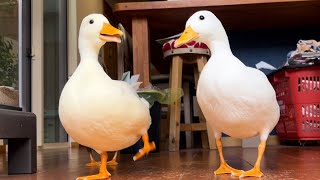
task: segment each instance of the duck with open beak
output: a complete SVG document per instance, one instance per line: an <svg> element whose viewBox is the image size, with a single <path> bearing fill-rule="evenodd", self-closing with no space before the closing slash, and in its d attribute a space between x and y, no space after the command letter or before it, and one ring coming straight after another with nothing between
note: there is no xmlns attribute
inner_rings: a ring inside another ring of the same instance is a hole
<svg viewBox="0 0 320 180"><path fill-rule="evenodd" d="M123 35L123 32L120 30L114 27L110 24L108 23L104 23L102 29L101 29L99 38L104 41L109 42L113 42L120 43L121 41L120 37Z"/></svg>

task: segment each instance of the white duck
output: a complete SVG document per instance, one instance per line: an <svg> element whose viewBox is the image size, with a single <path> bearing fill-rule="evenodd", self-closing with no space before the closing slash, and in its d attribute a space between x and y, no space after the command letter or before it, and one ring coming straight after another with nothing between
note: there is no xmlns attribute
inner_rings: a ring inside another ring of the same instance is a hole
<svg viewBox="0 0 320 180"><path fill-rule="evenodd" d="M101 164L99 174L85 177L80 177L77 179L104 179L110 177L110 174L106 168L107 151L115 151L123 149L134 144L142 137L144 144L144 148L139 151L134 157L134 161L140 158L145 154L155 149L155 144L149 142L147 131L151 123L151 118L149 112L149 104L138 96L135 89L127 83L122 81L112 80L104 71L98 61L98 57L99 49L107 42L121 42L120 37L123 33L119 30L110 25L109 21L102 14L91 14L84 18L81 24L79 35L79 48L81 59L80 64L66 84L61 94L59 105L59 113L60 119L67 133L77 142L85 146L92 148L101 154Z"/></svg>
<svg viewBox="0 0 320 180"><path fill-rule="evenodd" d="M279 120L280 113L274 90L264 73L259 70L245 66L231 51L227 35L223 26L218 18L211 11L199 11L194 14L188 19L185 30L181 36L176 42L175 46L177 47L192 40L196 39L207 44L211 51L212 55L201 73L198 84L197 91L197 99L200 107L207 121L207 124L213 129L220 158L221 165L215 172L215 174L221 174L230 173L241 177L252 176L261 177L263 174L260 169L260 162L264 152L268 136ZM245 172L231 168L223 158L221 136L222 132L232 137L239 138L247 138L259 135L261 141L258 148L258 157L253 169Z"/></svg>

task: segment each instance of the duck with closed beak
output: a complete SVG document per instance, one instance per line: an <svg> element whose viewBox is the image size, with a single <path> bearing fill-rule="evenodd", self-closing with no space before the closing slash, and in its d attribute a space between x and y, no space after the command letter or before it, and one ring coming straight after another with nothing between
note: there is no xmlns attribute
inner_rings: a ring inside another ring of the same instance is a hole
<svg viewBox="0 0 320 180"><path fill-rule="evenodd" d="M200 75L197 90L197 99L200 107L207 121L207 125L213 129L216 142L220 157L220 167L213 173L218 174L231 173L236 176L243 177L251 176L258 177L264 176L260 169L260 163L264 153L268 136L278 122L280 114L279 106L277 102L275 92L264 73L257 69L245 66L238 58L234 56L231 50L226 32L220 20L210 11L198 11L189 18L186 24L186 29L174 45L177 47L192 40L196 40L207 44L212 54ZM260 138L260 143L258 147L258 157L254 166L250 171L243 171L232 168L226 162L223 155L221 138L222 132L232 137L239 138L250 138L258 135Z"/></svg>

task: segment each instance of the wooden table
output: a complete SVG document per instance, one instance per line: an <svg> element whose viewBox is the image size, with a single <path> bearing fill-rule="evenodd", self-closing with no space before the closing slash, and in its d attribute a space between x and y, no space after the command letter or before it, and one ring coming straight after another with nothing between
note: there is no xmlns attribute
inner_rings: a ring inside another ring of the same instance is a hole
<svg viewBox="0 0 320 180"><path fill-rule="evenodd" d="M209 10L215 13L218 18L222 21L227 31L242 31L262 29L283 29L311 27L319 28L320 10L320 0L227 0L182 0L180 1L165 1L139 2L119 3L114 5L113 10L115 19L119 22L123 24L126 29L132 34L133 42L133 62L134 74L140 74L140 79L145 86L149 81L149 63L151 55L150 52L150 42L158 38L162 38L183 32L186 20L195 12L201 10Z"/></svg>

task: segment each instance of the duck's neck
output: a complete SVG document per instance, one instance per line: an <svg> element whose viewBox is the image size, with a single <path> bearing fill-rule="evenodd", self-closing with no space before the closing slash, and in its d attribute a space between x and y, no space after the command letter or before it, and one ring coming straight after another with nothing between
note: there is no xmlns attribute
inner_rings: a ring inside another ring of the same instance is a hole
<svg viewBox="0 0 320 180"><path fill-rule="evenodd" d="M93 43L85 39L79 38L79 42L78 47L79 45L80 58L81 56L81 61L85 61L87 60L94 59L98 60L98 56L100 48L101 47L96 47Z"/></svg>
<svg viewBox="0 0 320 180"><path fill-rule="evenodd" d="M86 70L84 71L88 71L92 74L98 73L101 74L105 74L104 70L103 69L98 60L98 56L100 48L101 47L95 47L92 42L87 41L84 39L79 38L79 45L80 59L79 69Z"/></svg>
<svg viewBox="0 0 320 180"><path fill-rule="evenodd" d="M233 63L234 59L232 58L225 58L233 56L233 54L230 47L228 39L228 38L225 34L225 37L217 39L213 39L209 40L208 44L207 44L211 52L211 56L210 59L207 64L209 66L213 66L217 67L217 64L226 64ZM227 61L231 60L230 61L230 62Z"/></svg>
<svg viewBox="0 0 320 180"><path fill-rule="evenodd" d="M228 54L232 55L232 53L227 36L224 38L223 38L215 40L211 40L208 44L208 46L213 55L219 55L221 54L226 55L230 55Z"/></svg>

